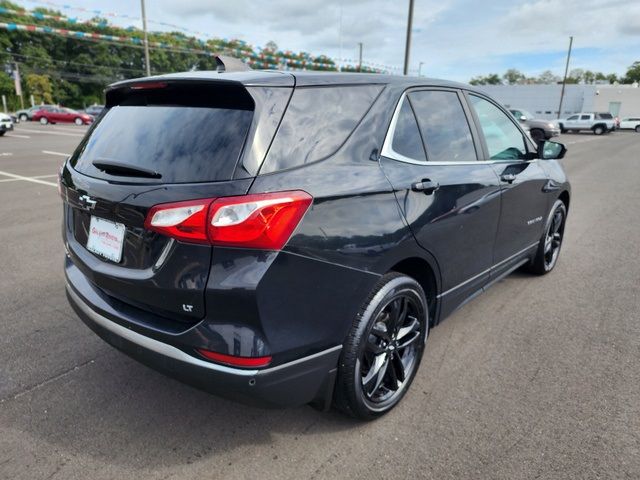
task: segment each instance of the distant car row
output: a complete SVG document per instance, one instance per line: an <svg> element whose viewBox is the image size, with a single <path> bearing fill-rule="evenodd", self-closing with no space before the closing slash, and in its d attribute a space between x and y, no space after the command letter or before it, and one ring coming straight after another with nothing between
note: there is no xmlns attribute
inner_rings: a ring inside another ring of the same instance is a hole
<svg viewBox="0 0 640 480"><path fill-rule="evenodd" d="M525 110L521 109L508 109L511 113L524 127L528 129L533 140L538 141L542 141L547 140L562 133L570 132L591 131L596 135L599 135L619 129L630 129L640 133L640 116L624 118L621 120L609 113L585 112L572 115L564 119L556 120L550 120L536 119L532 114Z"/></svg>
<svg viewBox="0 0 640 480"><path fill-rule="evenodd" d="M13 130L14 126L13 125L14 123L10 115L2 113L0 113L0 136L4 136L7 131L9 131Z"/></svg>
<svg viewBox="0 0 640 480"><path fill-rule="evenodd" d="M16 111L15 116L20 121L25 122L30 120L33 121L38 121L42 124L63 122L74 123L78 125L87 124L91 123L103 110L104 106L100 105L96 105L89 107L83 111L79 111L55 105L38 105L27 109Z"/></svg>

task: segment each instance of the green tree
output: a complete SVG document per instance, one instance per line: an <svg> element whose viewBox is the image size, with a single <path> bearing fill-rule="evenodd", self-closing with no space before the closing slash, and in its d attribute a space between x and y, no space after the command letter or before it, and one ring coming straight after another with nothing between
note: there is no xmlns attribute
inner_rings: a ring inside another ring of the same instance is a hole
<svg viewBox="0 0 640 480"><path fill-rule="evenodd" d="M618 78L616 74L612 73L607 75L606 78L609 82L611 84L615 84L613 83L619 82L620 79Z"/></svg>
<svg viewBox="0 0 640 480"><path fill-rule="evenodd" d="M523 74L518 70L513 68L507 70L503 76L503 78L507 84L512 85L523 82L526 78L524 74Z"/></svg>
<svg viewBox="0 0 640 480"><path fill-rule="evenodd" d="M548 70L547 70L543 72L537 77L537 83L544 84L554 84L559 82L560 81L559 77L555 75L552 71Z"/></svg>
<svg viewBox="0 0 640 480"><path fill-rule="evenodd" d="M583 69L577 68L571 70L567 78L567 83L577 84L583 81L585 73Z"/></svg>
<svg viewBox="0 0 640 480"><path fill-rule="evenodd" d="M50 78L46 75L30 74L26 76L26 83L29 94L33 95L36 103L53 103L53 92Z"/></svg>
<svg viewBox="0 0 640 480"><path fill-rule="evenodd" d="M629 83L640 82L640 61L636 61L628 68L624 78L624 83Z"/></svg>
<svg viewBox="0 0 640 480"><path fill-rule="evenodd" d="M472 78L469 82L472 85L498 85L502 83L501 79L499 75L494 73L495 74L490 74L486 76L477 76Z"/></svg>
<svg viewBox="0 0 640 480"><path fill-rule="evenodd" d="M0 71L0 95L10 96L15 93L15 87L14 80L6 73Z"/></svg>
<svg viewBox="0 0 640 480"><path fill-rule="evenodd" d="M595 81L595 73L589 70L585 70L584 73L583 77L585 85L586 84L593 84Z"/></svg>

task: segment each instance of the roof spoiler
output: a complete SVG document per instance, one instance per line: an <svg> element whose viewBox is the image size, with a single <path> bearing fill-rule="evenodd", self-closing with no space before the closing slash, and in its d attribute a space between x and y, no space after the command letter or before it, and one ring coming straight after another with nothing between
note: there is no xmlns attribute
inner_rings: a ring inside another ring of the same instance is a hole
<svg viewBox="0 0 640 480"><path fill-rule="evenodd" d="M241 60L233 57L227 56L219 55L215 57L217 65L217 73L228 72L249 71L252 69Z"/></svg>

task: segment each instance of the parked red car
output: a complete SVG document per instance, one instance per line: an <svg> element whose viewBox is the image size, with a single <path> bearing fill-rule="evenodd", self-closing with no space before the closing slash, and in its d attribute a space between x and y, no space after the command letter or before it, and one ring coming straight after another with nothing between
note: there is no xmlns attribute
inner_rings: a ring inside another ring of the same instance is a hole
<svg viewBox="0 0 640 480"><path fill-rule="evenodd" d="M51 107L47 106L34 113L32 119L34 121L38 121L42 124L52 123L53 124L60 122L74 123L77 125L89 124L93 122L93 117L85 113L82 113L72 109L61 107Z"/></svg>

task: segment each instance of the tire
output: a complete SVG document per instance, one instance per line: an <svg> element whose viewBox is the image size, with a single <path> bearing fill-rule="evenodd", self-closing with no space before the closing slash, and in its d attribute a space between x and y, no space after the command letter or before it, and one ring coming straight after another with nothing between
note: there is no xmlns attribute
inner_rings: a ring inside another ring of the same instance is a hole
<svg viewBox="0 0 640 480"><path fill-rule="evenodd" d="M45 117L41 117L39 121L41 123L39 124L45 125L49 123L47 118Z"/></svg>
<svg viewBox="0 0 640 480"><path fill-rule="evenodd" d="M640 125L639 125L635 127L635 131L636 133L640 133Z"/></svg>
<svg viewBox="0 0 640 480"><path fill-rule="evenodd" d="M4 130L0 131L0 137L5 135L6 131L7 130Z"/></svg>
<svg viewBox="0 0 640 480"><path fill-rule="evenodd" d="M338 369L334 399L334 405L346 414L362 420L372 420L388 412L396 406L407 392L417 372L427 339L429 322L426 296L420 284L410 277L399 273L392 272L383 276L374 287L356 316L343 346Z"/></svg>
<svg viewBox="0 0 640 480"><path fill-rule="evenodd" d="M599 125L593 127L593 133L596 135L602 135L604 132L605 134L605 129L603 126Z"/></svg>
<svg viewBox="0 0 640 480"><path fill-rule="evenodd" d="M526 269L530 272L539 275L543 275L552 271L556 264L559 256L562 244L567 214L566 205L560 200L556 200L551 210L546 223L544 232L537 249L536 254L531 263L527 265Z"/></svg>
<svg viewBox="0 0 640 480"><path fill-rule="evenodd" d="M22 114L19 116L19 120L22 122L24 122L28 121L29 118L28 117L26 114Z"/></svg>
<svg viewBox="0 0 640 480"><path fill-rule="evenodd" d="M544 130L540 129L532 129L530 132L531 138L536 142L543 142L547 139L546 138Z"/></svg>
<svg viewBox="0 0 640 480"><path fill-rule="evenodd" d="M83 125L83 123L82 119L78 117L79 118L75 118L74 123L79 126Z"/></svg>

